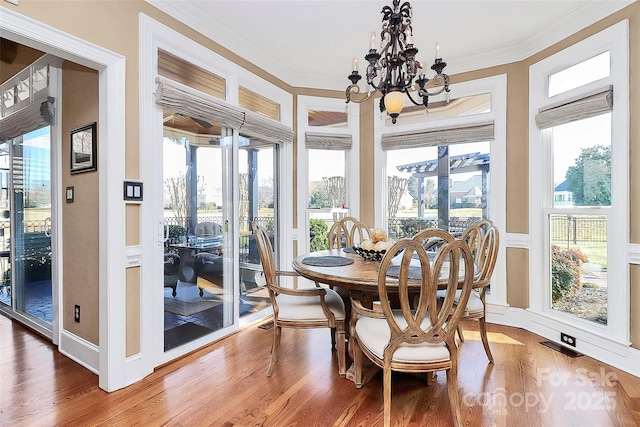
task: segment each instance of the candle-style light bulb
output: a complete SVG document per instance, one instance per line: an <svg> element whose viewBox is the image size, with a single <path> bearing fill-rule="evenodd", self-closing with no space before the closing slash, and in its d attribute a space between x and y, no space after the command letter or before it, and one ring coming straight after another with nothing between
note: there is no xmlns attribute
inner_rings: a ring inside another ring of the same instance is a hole
<svg viewBox="0 0 640 427"><path fill-rule="evenodd" d="M407 45L412 45L413 43L411 32L410 30L407 30L405 37L405 41Z"/></svg>
<svg viewBox="0 0 640 427"><path fill-rule="evenodd" d="M370 40L370 48L371 50L375 50L376 49L375 42L376 38L376 34L375 31L371 33Z"/></svg>
<svg viewBox="0 0 640 427"><path fill-rule="evenodd" d="M436 42L436 49L435 58L437 59L441 58L440 53L440 47L438 42Z"/></svg>
<svg viewBox="0 0 640 427"><path fill-rule="evenodd" d="M355 56L353 59L353 66L352 71L357 72L358 72L358 60Z"/></svg>

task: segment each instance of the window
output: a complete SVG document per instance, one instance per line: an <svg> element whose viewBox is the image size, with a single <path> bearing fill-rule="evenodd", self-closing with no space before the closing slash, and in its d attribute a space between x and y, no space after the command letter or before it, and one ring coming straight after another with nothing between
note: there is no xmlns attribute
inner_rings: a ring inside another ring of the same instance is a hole
<svg viewBox="0 0 640 427"><path fill-rule="evenodd" d="M345 216L359 216L359 152L358 133L359 125L357 105L345 107L344 100L301 96L298 102L298 115L300 122L298 126L298 160L300 205L298 253L326 248L326 237L329 227L336 221ZM309 235L311 239L302 239L302 235Z"/></svg>
<svg viewBox="0 0 640 427"><path fill-rule="evenodd" d="M491 112L491 93L476 94L468 96L449 97L450 93L430 98L429 107L426 111L423 106L415 106L409 102L405 103L405 106L396 121L396 125L407 125L407 124L441 120L456 117L463 117ZM386 122L388 127L392 125L391 118L387 117Z"/></svg>
<svg viewBox="0 0 640 427"><path fill-rule="evenodd" d="M568 91L609 76L610 74L610 52L607 51L581 62L566 68L561 71L551 74L548 79L549 85L548 96L551 97Z"/></svg>
<svg viewBox="0 0 640 427"><path fill-rule="evenodd" d="M628 33L627 22L623 21L530 67L530 115L535 124L530 133L530 248L529 255L530 311L545 318L545 334L550 330L571 333L579 329L588 333L593 344L608 346L614 341L627 345L629 320L627 304L629 280L624 249L628 243Z"/></svg>
<svg viewBox="0 0 640 427"><path fill-rule="evenodd" d="M375 225L387 228L390 235L396 238L407 236L422 228L436 226L458 232L468 218L489 217L503 233L505 229L506 117L506 76L496 76L458 84L451 87L451 93L460 104L468 104L469 108L455 108L438 112L420 113L421 119L389 125L384 117L377 116L374 121L376 146L374 169L383 172L374 174L375 187ZM505 250L501 249L492 281L490 303L506 304L506 283Z"/></svg>

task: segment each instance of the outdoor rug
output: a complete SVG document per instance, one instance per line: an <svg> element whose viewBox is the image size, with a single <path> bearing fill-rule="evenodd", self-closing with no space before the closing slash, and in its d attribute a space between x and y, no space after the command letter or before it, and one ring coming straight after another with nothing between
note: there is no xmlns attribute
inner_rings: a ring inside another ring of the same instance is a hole
<svg viewBox="0 0 640 427"><path fill-rule="evenodd" d="M176 297L171 296L170 288L165 291L164 304L165 311L184 316L190 316L195 314L215 307L222 304L221 300L207 292L201 297L199 294L199 287L192 284L184 286L181 282L178 287Z"/></svg>

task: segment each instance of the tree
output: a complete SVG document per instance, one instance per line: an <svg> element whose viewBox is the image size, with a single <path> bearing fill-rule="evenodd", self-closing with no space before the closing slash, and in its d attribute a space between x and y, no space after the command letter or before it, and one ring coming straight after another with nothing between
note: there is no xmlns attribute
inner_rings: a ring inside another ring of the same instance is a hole
<svg viewBox="0 0 640 427"><path fill-rule="evenodd" d="M388 219L395 218L397 213L402 195L405 193L407 187L408 179L392 175L393 176L388 176Z"/></svg>
<svg viewBox="0 0 640 427"><path fill-rule="evenodd" d="M186 179L185 175L179 175L179 176L167 178L165 180L165 190L168 196L169 204L173 211L179 226L186 228L187 209L186 188Z"/></svg>
<svg viewBox="0 0 640 427"><path fill-rule="evenodd" d="M346 200L346 190L345 186L344 177L340 176L333 176L331 177L323 177L322 179L325 185L330 204L332 208L340 208L345 204Z"/></svg>
<svg viewBox="0 0 640 427"><path fill-rule="evenodd" d="M418 181L416 177L412 175L408 178L407 189L407 190L409 194L413 199L414 200L418 200Z"/></svg>
<svg viewBox="0 0 640 427"><path fill-rule="evenodd" d="M611 146L596 145L595 146L582 149L581 154L575 159L575 165L568 168L565 177L568 188L573 194L575 204L581 206L609 206L611 203Z"/></svg>
<svg viewBox="0 0 640 427"><path fill-rule="evenodd" d="M180 175L165 179L165 190L169 204L173 211L178 224L186 228L187 224L188 212L189 206L187 198L188 193L186 175ZM197 194L192 199L192 203L197 204L204 193L206 185L204 176L197 176L196 189Z"/></svg>
<svg viewBox="0 0 640 427"><path fill-rule="evenodd" d="M437 191L435 181L434 179L425 179L423 186L423 192L424 190L423 196L424 204L425 208L429 209L437 200Z"/></svg>
<svg viewBox="0 0 640 427"><path fill-rule="evenodd" d="M309 202L309 208L326 208L330 207L329 198L325 186L316 186L312 191L310 195Z"/></svg>
<svg viewBox="0 0 640 427"><path fill-rule="evenodd" d="M248 218L249 212L249 203L248 180L248 173L240 173L238 179L239 177L239 214L241 221L245 220L244 224L249 224L252 218Z"/></svg>

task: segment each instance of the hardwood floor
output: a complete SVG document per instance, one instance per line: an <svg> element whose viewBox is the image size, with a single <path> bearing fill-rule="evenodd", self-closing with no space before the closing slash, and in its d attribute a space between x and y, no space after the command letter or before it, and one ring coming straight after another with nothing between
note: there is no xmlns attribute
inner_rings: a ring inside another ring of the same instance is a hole
<svg viewBox="0 0 640 427"><path fill-rule="evenodd" d="M271 378L266 378L272 332L254 326L160 368L142 381L122 390L107 393L99 389L97 376L62 355L48 341L4 317L0 317L0 426L132 426L136 425L153 426L376 426L382 423L382 382L380 373L358 391L350 381L338 377L336 355L331 351L328 330L283 330L280 361ZM459 381L463 405L462 420L467 426L640 426L640 379L585 356L571 358L540 344L542 338L524 330L488 324L489 336L496 364L489 365L476 329L477 322L463 323L466 341L461 345ZM448 426L452 424L444 372L429 386L423 378L394 373L392 392L392 421L399 426Z"/></svg>

